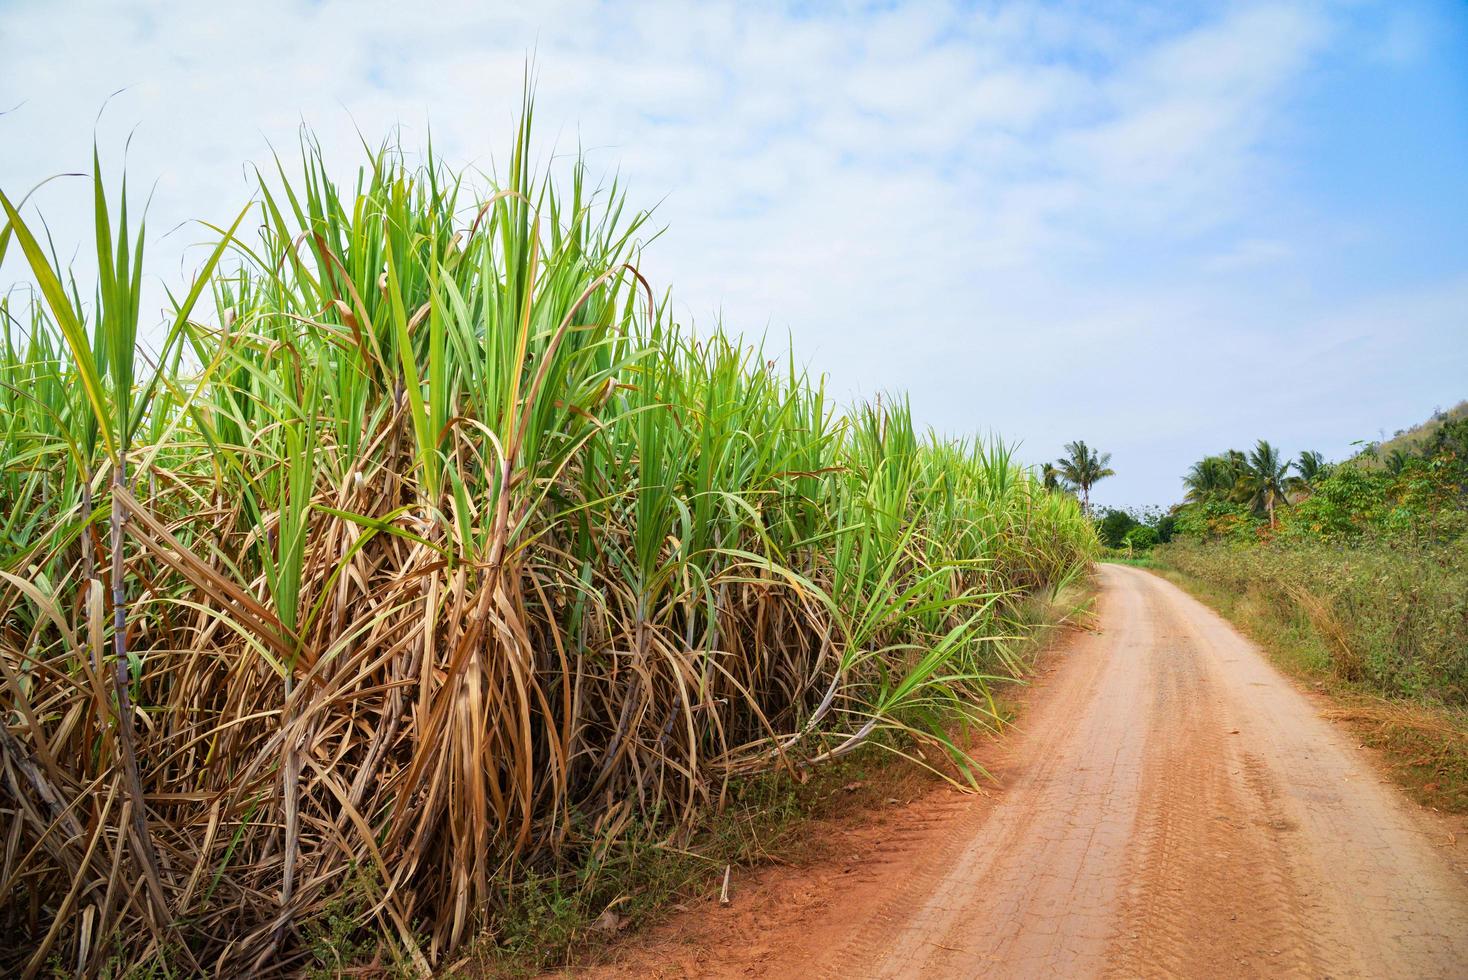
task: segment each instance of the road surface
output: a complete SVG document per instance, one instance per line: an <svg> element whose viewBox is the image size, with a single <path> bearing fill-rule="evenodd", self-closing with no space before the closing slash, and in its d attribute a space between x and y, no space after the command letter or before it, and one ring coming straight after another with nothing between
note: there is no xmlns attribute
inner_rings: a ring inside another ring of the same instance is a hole
<svg viewBox="0 0 1468 980"><path fill-rule="evenodd" d="M1003 787L988 800L954 794L897 813L865 858L825 875L783 868L774 883L754 883L734 908L701 913L679 942L636 953L604 972L614 975L876 978L961 977L1468 977L1468 879L1454 825L1422 810L1381 779L1368 757L1220 617L1163 579L1130 567L1101 566L1097 629L1076 636L1009 745L999 770Z"/></svg>

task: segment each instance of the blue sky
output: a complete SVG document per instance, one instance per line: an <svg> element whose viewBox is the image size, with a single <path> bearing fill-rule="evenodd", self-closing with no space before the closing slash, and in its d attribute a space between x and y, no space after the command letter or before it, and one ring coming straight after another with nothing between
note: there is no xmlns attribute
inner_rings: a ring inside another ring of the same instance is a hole
<svg viewBox="0 0 1468 980"><path fill-rule="evenodd" d="M642 262L685 320L785 338L846 397L906 388L922 421L946 432L997 432L1039 462L1076 437L1111 451L1118 476L1096 488L1100 504L1171 503L1193 458L1261 437L1334 456L1468 396L1468 6L1460 3L1072 4L433 4L404 17L402 6L262 0L259 4L49 4L0 1L0 109L0 184L13 197L52 173L86 169L96 113L115 89L96 131L114 166L135 128L127 165L136 185L158 178L150 214L155 295L186 278L204 233L185 221L230 217L251 194L242 164L292 144L304 118L346 176L358 164L357 128L374 140L401 124L405 144L422 146L431 120L436 150L451 160L488 169L505 144L526 57L534 53L543 153L587 147L594 171L619 175L667 229ZM62 243L85 241L88 196L81 182L56 181L34 199ZM0 283L24 278L8 263Z"/></svg>

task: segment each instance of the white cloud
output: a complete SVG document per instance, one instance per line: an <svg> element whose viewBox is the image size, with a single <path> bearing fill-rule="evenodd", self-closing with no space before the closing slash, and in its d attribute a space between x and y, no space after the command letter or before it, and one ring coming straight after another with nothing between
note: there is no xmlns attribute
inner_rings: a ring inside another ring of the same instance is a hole
<svg viewBox="0 0 1468 980"><path fill-rule="evenodd" d="M283 0L225 6L171 3L79 5L61 17L50 3L11 3L0 22L0 103L26 105L0 120L0 185L13 195L53 172L88 168L92 119L110 91L130 85L108 108L98 131L105 158L116 172L126 131L138 125L128 166L135 180L160 175L150 225L160 232L190 218L226 219L250 196L245 161L267 162L270 144L289 154L304 118L344 175L360 160L357 127L372 142L400 123L409 148L423 145L430 122L438 154L489 170L517 108L526 57L533 54L542 152L588 147L594 168L620 172L639 205L657 204L670 233L650 249L645 263L657 283L673 285L678 308L704 323L719 309L733 328L791 330L798 353L831 374L838 393L907 386L926 420L951 431L991 427L1028 444L1037 459L1076 434L1101 445L1132 432L1176 433L1194 417L1184 411L1158 421L1115 390L1090 392L1083 411L1074 400L1102 371L1145 371L1183 329L1233 331L1206 281L1178 283L1151 269L1158 256L1195 252L1191 269L1243 275L1295 250L1276 230L1252 228L1275 166L1271 139L1288 121L1296 82L1334 35L1327 7L1288 3L1181 14L1170 4L1120 15L1047 5L918 3L880 10L803 8L737 3L361 4ZM60 241L85 241L86 190L62 181L38 195ZM153 243L154 273L181 280L185 245L202 237L190 228ZM1137 483L1138 500L1166 496L1172 485Z"/></svg>

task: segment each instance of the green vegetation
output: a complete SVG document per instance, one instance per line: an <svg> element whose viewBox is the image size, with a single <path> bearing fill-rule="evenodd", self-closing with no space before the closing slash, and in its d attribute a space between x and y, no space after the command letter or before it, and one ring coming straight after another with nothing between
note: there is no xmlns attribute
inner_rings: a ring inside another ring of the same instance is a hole
<svg viewBox="0 0 1468 980"><path fill-rule="evenodd" d="M1106 508L1096 522L1097 531L1102 543L1109 549L1109 558L1135 557L1148 551L1157 544L1172 540L1176 527L1176 519L1174 515L1154 507L1141 509Z"/></svg>
<svg viewBox="0 0 1468 980"><path fill-rule="evenodd" d="M1250 454L1233 451L1199 460L1185 476L1188 502L1173 509L1177 539L1148 556L1155 566L1219 607L1277 655L1288 668L1331 689L1364 738L1387 749L1399 778L1425 802L1468 812L1468 418L1443 417L1409 451L1398 447L1385 461L1378 447L1368 447L1354 459L1327 465L1317 453L1304 452L1286 467L1276 449L1262 440Z"/></svg>
<svg viewBox="0 0 1468 980"><path fill-rule="evenodd" d="M1250 455L1234 451L1198 461L1184 478L1189 501L1174 509L1179 542L1166 550L1165 564L1225 591L1259 590L1312 621L1329 642L1330 669L1346 680L1363 682L1384 695L1427 699L1448 704L1468 704L1468 418L1440 422L1417 453L1390 467L1373 466L1375 449L1336 465L1325 464L1317 453L1304 452L1287 467L1273 446L1261 440Z"/></svg>
<svg viewBox="0 0 1468 980"><path fill-rule="evenodd" d="M1340 464L1326 464L1318 453L1305 451L1287 465L1273 445L1261 439L1250 454L1234 450L1198 461L1185 475L1186 502L1173 510L1179 534L1203 540L1259 541L1268 539L1345 541L1386 536L1395 542L1432 543L1460 540L1468 529L1468 417L1440 422L1411 454L1398 450L1384 462L1374 447Z"/></svg>
<svg viewBox="0 0 1468 980"><path fill-rule="evenodd" d="M1047 486L1079 493L1083 509L1089 515L1091 511L1089 496L1091 487L1099 481L1116 474L1109 466L1111 455L1089 448L1083 440L1065 444L1066 455L1056 460L1054 464L1047 464L1043 472L1043 479Z"/></svg>
<svg viewBox="0 0 1468 980"><path fill-rule="evenodd" d="M1019 608L1075 579L1098 549L1093 529L1072 497L1046 490L999 445L919 434L903 399L838 411L819 378L738 338L681 329L635 265L645 216L627 214L617 187L593 193L578 166L563 182L530 171L528 105L503 182L484 192L431 157L416 169L392 146L373 154L351 188L332 183L325 160L308 144L295 177L277 164L182 296L154 354L137 346L144 233L95 171L97 284L79 284L6 196L0 259L21 256L40 293L0 299L0 709L0 804L8 813L0 972L162 970L185 974L336 969L336 951L383 946L420 973L479 933L516 941L516 888L540 890L568 908L604 891L604 877L640 840L675 846L755 778L841 759L864 745L943 761L971 777L960 726L995 722L988 680L1010 674L1030 628Z"/></svg>
<svg viewBox="0 0 1468 980"><path fill-rule="evenodd" d="M1084 512L1092 517L1099 540L1105 547L1108 560L1133 561L1156 545L1171 540L1175 529L1176 517L1155 507L1141 509L1103 508L1098 517L1090 506L1089 493L1093 484L1116 474L1110 466L1111 454L1097 451L1080 440L1065 444L1066 456L1041 466L1040 475L1043 485L1049 489L1078 496Z"/></svg>

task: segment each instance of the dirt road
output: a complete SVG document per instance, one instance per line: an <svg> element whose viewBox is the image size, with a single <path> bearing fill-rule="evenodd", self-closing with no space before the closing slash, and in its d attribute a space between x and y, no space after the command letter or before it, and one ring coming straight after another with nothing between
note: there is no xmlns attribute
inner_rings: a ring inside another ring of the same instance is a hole
<svg viewBox="0 0 1468 980"><path fill-rule="evenodd" d="M1002 790L976 806L959 796L910 814L855 875L808 883L786 881L764 888L765 913L691 959L662 955L664 975L822 976L846 978L1168 976L1468 977L1468 878L1450 825L1421 810L1383 783L1366 756L1224 621L1173 585L1140 570L1103 565L1098 631L1078 636L1002 760Z"/></svg>

